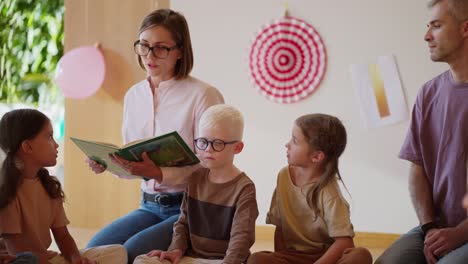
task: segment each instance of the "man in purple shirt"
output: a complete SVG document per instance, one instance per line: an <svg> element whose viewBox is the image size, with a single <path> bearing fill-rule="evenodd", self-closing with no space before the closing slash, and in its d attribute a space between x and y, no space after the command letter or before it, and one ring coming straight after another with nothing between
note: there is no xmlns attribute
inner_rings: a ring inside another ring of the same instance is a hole
<svg viewBox="0 0 468 264"><path fill-rule="evenodd" d="M431 17L425 39L429 46L431 59L436 62L445 62L450 66L450 70L446 71L425 84L419 93L413 109L411 122L406 139L398 156L411 162L409 181L409 189L420 225L404 235L386 250L376 262L377 264L400 263L468 263L468 223L467 214L461 203L467 187L466 180L467 176L466 165L468 154L468 0L432 0L429 4Z"/></svg>

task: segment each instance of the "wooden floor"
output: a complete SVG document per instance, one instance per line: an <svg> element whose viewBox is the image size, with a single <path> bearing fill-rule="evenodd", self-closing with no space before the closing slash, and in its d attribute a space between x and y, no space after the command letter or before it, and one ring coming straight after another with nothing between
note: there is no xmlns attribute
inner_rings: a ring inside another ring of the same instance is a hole
<svg viewBox="0 0 468 264"><path fill-rule="evenodd" d="M84 248L90 239L98 230L93 229L77 228L70 228L69 226L69 230L74 239L77 244L78 248ZM273 251L273 241L270 239L263 239L261 237L256 240L255 245L251 248L251 252L266 250ZM372 247L368 245L359 245L360 239L355 239L357 246L365 246L371 251L374 261L383 252L385 248L381 247L382 245L378 244L377 247ZM51 250L59 251L55 243L53 243L51 247Z"/></svg>
<svg viewBox="0 0 468 264"><path fill-rule="evenodd" d="M273 249L273 241L260 240L256 240L256 241L252 248L251 247L251 252L253 252L265 250L272 251ZM373 257L374 261L375 261L377 257L381 255L385 249L383 248L368 248L370 251Z"/></svg>

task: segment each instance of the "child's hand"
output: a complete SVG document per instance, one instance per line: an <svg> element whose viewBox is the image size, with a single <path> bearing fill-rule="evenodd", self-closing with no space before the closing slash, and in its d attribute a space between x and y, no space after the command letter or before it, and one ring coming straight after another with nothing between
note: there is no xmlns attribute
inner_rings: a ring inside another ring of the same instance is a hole
<svg viewBox="0 0 468 264"><path fill-rule="evenodd" d="M179 262L182 256L183 255L181 250L177 249L170 251L153 250L146 254L150 257L155 257L159 256L159 258L161 262L165 259L169 260L174 264L180 263Z"/></svg>
<svg viewBox="0 0 468 264"><path fill-rule="evenodd" d="M6 254L0 254L0 264L7 264L13 262L16 258L17 257L12 255Z"/></svg>
<svg viewBox="0 0 468 264"><path fill-rule="evenodd" d="M74 264L97 264L97 262L93 260L90 260L84 257L78 256L76 257L72 257L72 259L71 263Z"/></svg>
<svg viewBox="0 0 468 264"><path fill-rule="evenodd" d="M103 172L107 169L104 166L95 161L91 159L87 158L85 161L94 173L98 174Z"/></svg>

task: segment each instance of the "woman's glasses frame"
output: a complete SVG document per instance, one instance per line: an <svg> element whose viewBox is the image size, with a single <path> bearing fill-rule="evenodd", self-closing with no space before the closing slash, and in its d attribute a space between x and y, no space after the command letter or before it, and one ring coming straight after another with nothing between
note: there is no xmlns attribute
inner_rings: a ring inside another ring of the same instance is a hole
<svg viewBox="0 0 468 264"><path fill-rule="evenodd" d="M171 51L179 48L179 45L177 44L171 47L168 47L160 45L156 45L152 46L152 47L146 44L140 42L140 40L138 40L134 42L134 51L137 55L142 56L147 56L151 51L154 57L161 59L166 59Z"/></svg>

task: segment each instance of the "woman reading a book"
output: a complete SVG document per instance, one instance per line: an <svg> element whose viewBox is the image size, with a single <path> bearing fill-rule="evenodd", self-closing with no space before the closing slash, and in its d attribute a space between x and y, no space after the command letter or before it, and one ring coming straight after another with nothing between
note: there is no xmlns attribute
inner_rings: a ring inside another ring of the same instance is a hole
<svg viewBox="0 0 468 264"><path fill-rule="evenodd" d="M213 105L223 103L223 97L217 89L189 75L193 65L193 56L188 26L184 17L177 12L167 9L160 9L148 14L141 23L138 39L133 45L139 64L147 72L147 78L131 87L125 94L122 132L125 143L153 137L171 132L176 130L193 151L193 141L198 134L198 121L205 109ZM198 166L174 167L157 167L144 152L142 162L131 162L117 156L113 156L113 161L131 174L144 177L141 184L142 196L140 208L106 226L89 241L88 247L112 244L122 244L128 250L129 264L137 256L156 249L166 250L171 241L173 223L178 219L186 179ZM88 159L88 164L95 173L101 173L106 169L96 162Z"/></svg>

